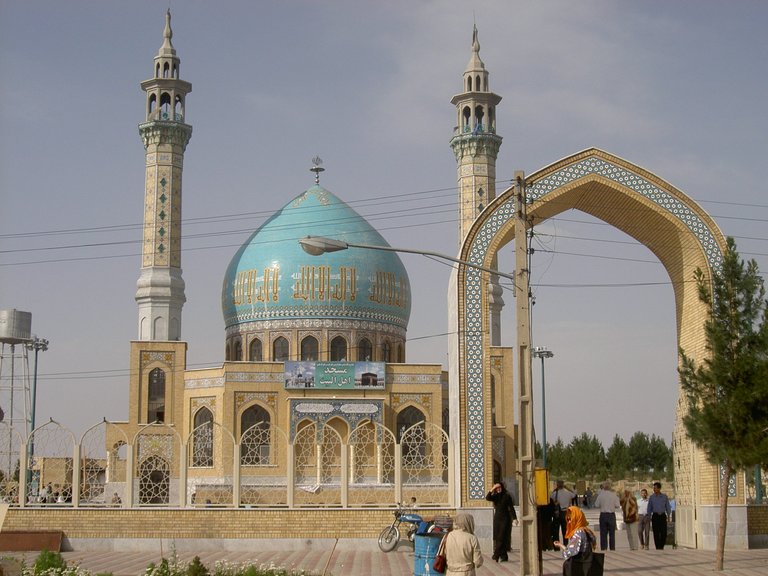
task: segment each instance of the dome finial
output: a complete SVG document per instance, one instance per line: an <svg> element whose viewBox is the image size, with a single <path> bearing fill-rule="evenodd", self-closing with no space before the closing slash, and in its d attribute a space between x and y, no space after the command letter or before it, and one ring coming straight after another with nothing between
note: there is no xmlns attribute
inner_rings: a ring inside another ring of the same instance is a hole
<svg viewBox="0 0 768 576"><path fill-rule="evenodd" d="M323 160L318 156L316 156L312 159L313 167L309 170L315 173L315 184L319 185L319 176L321 172L325 170L322 166Z"/></svg>

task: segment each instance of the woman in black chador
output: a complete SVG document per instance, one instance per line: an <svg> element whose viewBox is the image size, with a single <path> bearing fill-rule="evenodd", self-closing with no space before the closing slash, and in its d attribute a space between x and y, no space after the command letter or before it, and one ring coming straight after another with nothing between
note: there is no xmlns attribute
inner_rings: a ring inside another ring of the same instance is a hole
<svg viewBox="0 0 768 576"><path fill-rule="evenodd" d="M506 491L503 483L499 482L493 486L486 496L486 500L492 502L494 507L493 528L494 551L492 559L498 562L504 562L508 561L508 552L511 548L511 530L513 523L517 523L516 513L514 507L514 501L510 493Z"/></svg>

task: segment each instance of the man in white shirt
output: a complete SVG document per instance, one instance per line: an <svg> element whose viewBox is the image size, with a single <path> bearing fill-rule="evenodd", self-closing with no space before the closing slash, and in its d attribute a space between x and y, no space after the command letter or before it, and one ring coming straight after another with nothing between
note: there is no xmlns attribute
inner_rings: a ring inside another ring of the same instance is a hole
<svg viewBox="0 0 768 576"><path fill-rule="evenodd" d="M611 490L610 482L605 482L599 492L595 502L595 507L600 509L599 521L601 550L615 550L615 545L616 519L615 510L621 507L618 495Z"/></svg>
<svg viewBox="0 0 768 576"><path fill-rule="evenodd" d="M649 543L651 519L650 515L647 514L648 502L648 492L646 489L642 489L640 493L640 499L638 499L638 529L641 549L649 550Z"/></svg>
<svg viewBox="0 0 768 576"><path fill-rule="evenodd" d="M558 480L555 490L551 493L550 497L555 508L555 520L552 529L553 540L560 540L563 544L567 545L566 530L566 510L573 502L576 497L575 493L565 488L563 480ZM562 540L558 536L558 532L562 530Z"/></svg>

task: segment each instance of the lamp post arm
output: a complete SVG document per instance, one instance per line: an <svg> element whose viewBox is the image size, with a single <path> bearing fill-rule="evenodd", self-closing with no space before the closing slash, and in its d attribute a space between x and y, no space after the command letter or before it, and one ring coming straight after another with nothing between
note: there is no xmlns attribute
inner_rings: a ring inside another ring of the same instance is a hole
<svg viewBox="0 0 768 576"><path fill-rule="evenodd" d="M449 261L472 268L476 269L508 279L514 282L515 278L513 274L509 274L444 254L431 251L395 247L346 243L348 247L378 250L405 253L409 253L426 256L431 256Z"/></svg>

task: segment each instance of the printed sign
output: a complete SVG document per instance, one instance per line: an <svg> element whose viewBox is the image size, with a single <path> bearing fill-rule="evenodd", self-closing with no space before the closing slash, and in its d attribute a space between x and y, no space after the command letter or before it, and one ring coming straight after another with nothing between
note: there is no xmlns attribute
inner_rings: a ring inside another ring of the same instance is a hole
<svg viewBox="0 0 768 576"><path fill-rule="evenodd" d="M366 389L383 390L385 386L385 362L325 362L303 361L286 361L285 366L285 389L314 389L337 390Z"/></svg>

